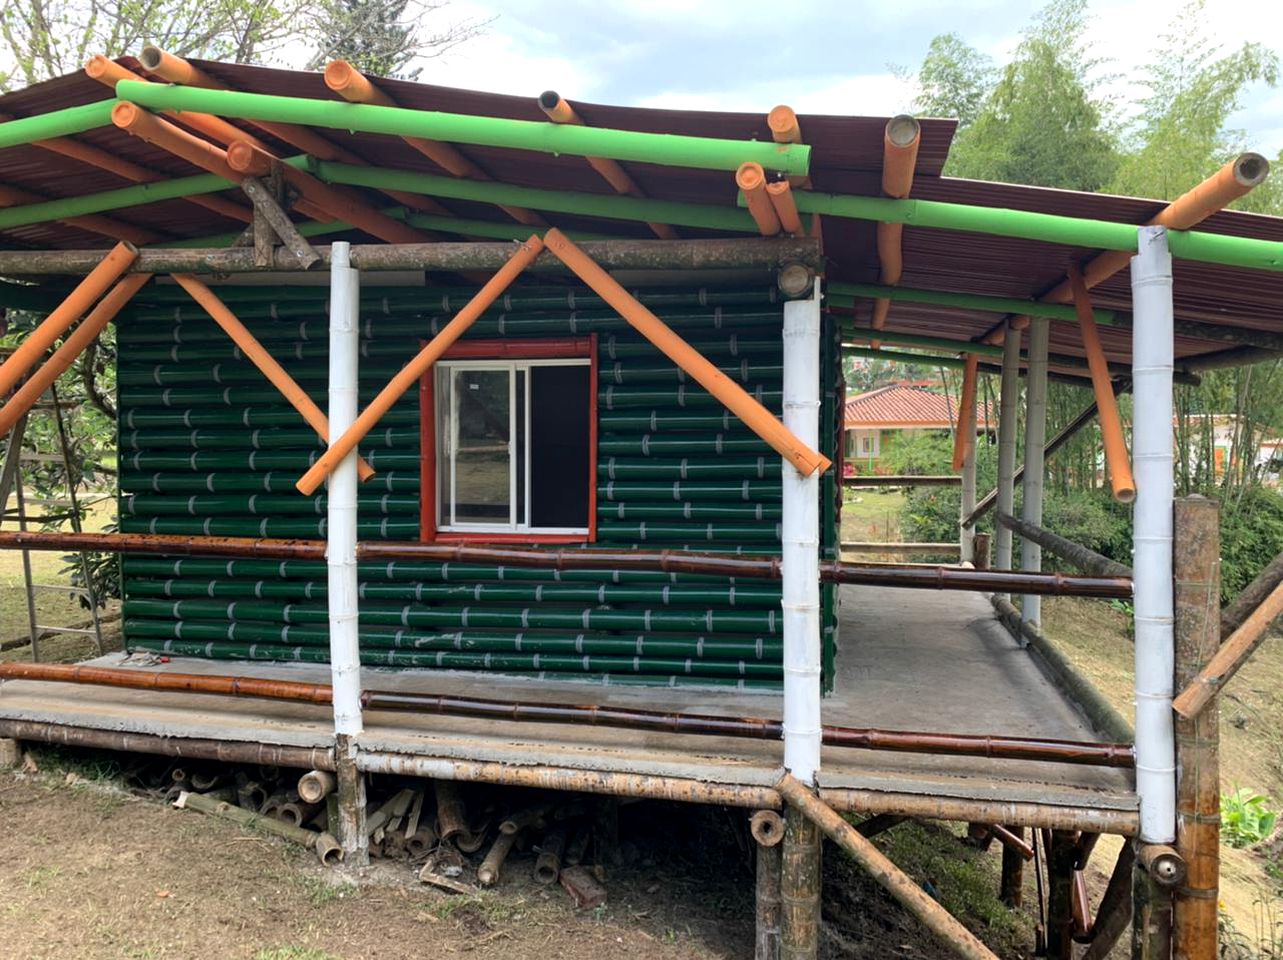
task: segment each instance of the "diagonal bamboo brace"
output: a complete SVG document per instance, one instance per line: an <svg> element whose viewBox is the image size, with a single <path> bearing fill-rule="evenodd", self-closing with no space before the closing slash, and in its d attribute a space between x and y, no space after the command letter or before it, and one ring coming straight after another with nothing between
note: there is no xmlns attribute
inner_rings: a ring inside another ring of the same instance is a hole
<svg viewBox="0 0 1283 960"><path fill-rule="evenodd" d="M171 275L228 335L246 356L316 432L323 441L329 442L329 424L326 416L298 384L271 355L244 325L207 285L193 276L184 274ZM363 481L374 475L373 467L361 459L358 466L360 476Z"/></svg>
<svg viewBox="0 0 1283 960"><path fill-rule="evenodd" d="M975 441L976 423L976 403L979 355L975 353L968 353L965 357L964 373L958 410L952 465L954 471L962 471L968 453Z"/></svg>
<svg viewBox="0 0 1283 960"><path fill-rule="evenodd" d="M151 279L151 274L134 273L125 276L109 291L71 335L67 337L46 363L23 384L0 410L0 436L7 434L21 417L27 414L45 392L97 338L119 311L125 306L135 293Z"/></svg>
<svg viewBox="0 0 1283 960"><path fill-rule="evenodd" d="M378 422L382 417L464 333L542 251L545 244L533 234L464 307L383 389L342 436L332 442L327 450L295 485L304 495L311 495Z"/></svg>
<svg viewBox="0 0 1283 960"><path fill-rule="evenodd" d="M1192 719L1198 715L1247 661L1265 638L1270 626L1283 611L1283 582L1276 587L1230 636L1225 639L1215 654L1173 701L1173 710L1182 717Z"/></svg>
<svg viewBox="0 0 1283 960"><path fill-rule="evenodd" d="M1080 334L1086 354L1098 411L1098 417L1114 498L1120 502L1129 503L1135 500L1136 490L1116 397L1096 322L1089 293L1080 270L1075 264L1069 271L1069 280L1077 315Z"/></svg>
<svg viewBox="0 0 1283 960"><path fill-rule="evenodd" d="M49 349L133 263L139 252L131 243L119 242L103 259L33 331L29 333L0 367L0 397L7 395L21 379Z"/></svg>
<svg viewBox="0 0 1283 960"><path fill-rule="evenodd" d="M852 857L867 873L930 929L933 934L962 957L972 960L998 960L995 954L889 859L869 840L792 775L785 772L776 787L787 803L800 811Z"/></svg>
<svg viewBox="0 0 1283 960"><path fill-rule="evenodd" d="M792 464L805 477L818 470L822 472L831 466L831 460L805 445L773 415L741 387L718 369L630 294L603 269L555 227L544 236L547 247L589 287L600 296L632 326L687 374L721 402L756 434Z"/></svg>

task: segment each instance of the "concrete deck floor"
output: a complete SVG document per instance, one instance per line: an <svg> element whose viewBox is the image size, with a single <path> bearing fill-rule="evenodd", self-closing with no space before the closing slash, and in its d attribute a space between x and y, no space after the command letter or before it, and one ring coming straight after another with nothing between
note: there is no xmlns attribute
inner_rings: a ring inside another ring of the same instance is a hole
<svg viewBox="0 0 1283 960"><path fill-rule="evenodd" d="M836 725L922 731L1094 740L1092 727L997 621L987 600L976 593L843 587L837 691L824 702L824 721ZM598 728L368 712L363 744L370 749L442 758L554 766L764 786L774 783L783 753L779 743ZM332 744L329 708L256 700L19 681L0 682L0 718L157 735L326 747ZM1131 771L1072 765L918 755L825 748L821 785L942 797L1132 811L1136 806ZM411 690L533 701L592 702L740 716L779 716L779 695L705 689L610 687L570 682L541 682L463 672L367 670L362 680L369 689ZM178 658L163 666L137 667L199 673L248 675L328 682L328 667L314 664L234 663ZM93 662L116 666L123 658L118 653Z"/></svg>

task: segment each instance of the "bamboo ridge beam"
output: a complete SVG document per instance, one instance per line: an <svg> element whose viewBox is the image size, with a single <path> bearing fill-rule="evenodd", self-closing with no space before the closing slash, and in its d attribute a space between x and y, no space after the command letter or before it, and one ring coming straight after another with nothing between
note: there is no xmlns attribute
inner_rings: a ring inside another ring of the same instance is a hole
<svg viewBox="0 0 1283 960"><path fill-rule="evenodd" d="M995 517L998 523L1024 538L1034 541L1051 553L1073 564L1090 575L1112 577L1132 577L1131 569L1082 545L1008 514L999 512Z"/></svg>
<svg viewBox="0 0 1283 960"><path fill-rule="evenodd" d="M326 451L295 485L305 495L311 495L350 453L406 391L417 384L419 380L490 306L542 252L544 244L535 234L522 244L466 305L452 319L388 384L356 419L344 434L330 443Z"/></svg>
<svg viewBox="0 0 1283 960"><path fill-rule="evenodd" d="M0 366L0 397L7 396L22 378L67 330L89 310L90 306L112 286L137 258L138 251L132 244L121 242L104 256L99 252L98 263L56 309L50 313L36 328L26 335L10 356Z"/></svg>
<svg viewBox="0 0 1283 960"><path fill-rule="evenodd" d="M771 170L800 175L809 173L810 146L645 133L360 104L183 87L168 87L125 80L117 84L117 97L152 109L202 112L239 119L262 120L399 136L408 136L450 142L678 166L733 171L745 160L754 160Z"/></svg>
<svg viewBox="0 0 1283 960"><path fill-rule="evenodd" d="M818 269L823 263L817 240L798 238L751 239L720 238L676 241L645 240L584 241L581 248L598 263L609 269L665 270L734 269L759 268L772 271L794 262ZM513 246L510 242L478 243L442 242L419 244L352 244L351 265L365 271L410 269L449 272L499 269L512 254ZM255 272L298 269L291 252L278 249L274 265L265 268L256 264L252 248L212 249L170 247L141 249L132 269L153 274ZM0 250L0 273L15 275L57 275L89 273L103 258L102 250L13 251ZM530 269L564 272L565 268L549 258ZM329 265L329 246L315 247L324 265Z"/></svg>
<svg viewBox="0 0 1283 960"><path fill-rule="evenodd" d="M361 695L362 709L396 711L445 716L464 716L503 721L613 727L666 733L732 737L773 741L782 739L782 722L775 719L658 711L591 704L546 703L365 689ZM833 747L1053 762L1127 768L1133 764L1131 745L1027 738L945 734L825 726L823 742ZM195 674L80 665L15 663L0 665L0 678L75 683L166 692L183 692L320 704L332 703L333 688L329 685L238 676Z"/></svg>
<svg viewBox="0 0 1283 960"><path fill-rule="evenodd" d="M245 356L281 394L284 399L298 412L324 443L329 441L329 428L328 419L307 394L209 287L193 276L182 274L171 275L228 335ZM367 479L374 474L373 468L362 459L357 466L362 479Z"/></svg>
<svg viewBox="0 0 1283 960"><path fill-rule="evenodd" d="M552 229L544 237L548 248L586 284L684 372L734 413L744 424L805 476L817 471L822 473L832 465L831 460L803 443L760 403L699 353L627 291L597 263L558 230Z"/></svg>
<svg viewBox="0 0 1283 960"><path fill-rule="evenodd" d="M798 809L844 850L893 897L922 922L943 943L960 956L972 960L999 960L996 956L973 934L882 853L876 846L797 779L786 773L775 787L790 806Z"/></svg>
<svg viewBox="0 0 1283 960"><path fill-rule="evenodd" d="M51 111L33 116L0 123L0 148L29 144L58 137L70 136L110 125L111 112L118 101L114 98L88 104Z"/></svg>
<svg viewBox="0 0 1283 960"><path fill-rule="evenodd" d="M565 549L528 549L517 547L386 541L358 542L358 560L375 561L406 560L498 564L545 569L658 570L667 573L688 573L780 580L781 560L775 557L746 557L667 550L651 552L587 548ZM1057 573L1031 573L946 567L899 567L826 561L820 564L821 581L860 584L915 589L1012 592L1024 594L1130 599L1132 586L1128 578L1070 576ZM68 552L97 551L159 555L324 560L324 542L286 539L111 533L59 533L0 531L0 549L21 549Z"/></svg>

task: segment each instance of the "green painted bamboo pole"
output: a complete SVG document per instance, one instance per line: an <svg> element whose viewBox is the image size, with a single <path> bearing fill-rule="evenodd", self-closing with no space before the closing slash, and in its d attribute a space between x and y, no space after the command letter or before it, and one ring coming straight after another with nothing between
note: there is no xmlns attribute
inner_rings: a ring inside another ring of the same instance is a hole
<svg viewBox="0 0 1283 960"><path fill-rule="evenodd" d="M843 328L843 338L864 341L878 340L882 342L901 346L930 348L956 352L963 350L985 356L1001 357L1004 349L1000 346L944 338L901 333L881 330L877 331L861 328Z"/></svg>
<svg viewBox="0 0 1283 960"><path fill-rule="evenodd" d="M724 206L649 199L611 194L595 194L519 186L491 181L480 181L372 167L364 167L326 161L313 164L313 171L325 182L378 189L389 189L444 198L521 206L543 211L642 222L651 222L755 234L760 232L748 212Z"/></svg>
<svg viewBox="0 0 1283 960"><path fill-rule="evenodd" d="M847 355L864 356L894 362L932 366L943 366L953 368L961 368L965 366L965 360L961 355L945 356L930 354L918 354L853 346L844 344L842 350ZM966 343L960 342L956 348L961 349Z"/></svg>
<svg viewBox="0 0 1283 960"><path fill-rule="evenodd" d="M37 141L73 135L111 124L110 114L118 100L108 99L78 106L70 107L33 116L0 123L0 148L28 144Z"/></svg>
<svg viewBox="0 0 1283 960"><path fill-rule="evenodd" d="M213 174L200 174L195 176L137 184L113 190L14 206L0 210L0 229L4 229L131 207L167 200L217 192L235 186L230 181Z"/></svg>
<svg viewBox="0 0 1283 960"><path fill-rule="evenodd" d="M894 199L797 191L796 202L801 213L817 213L852 219L899 223L915 226L1011 237L1095 249L1134 251L1138 248L1138 225L1026 211L914 199ZM1283 272L1283 242L1191 231L1168 230L1168 241L1172 255L1178 258L1255 269ZM739 206L747 206L742 192L738 199Z"/></svg>
<svg viewBox="0 0 1283 960"><path fill-rule="evenodd" d="M852 306L855 299L887 299L955 307L993 313L1041 316L1063 321L1077 322L1076 310L1072 305L1046 303L1033 300L870 284L831 282L827 284L828 302L838 306ZM1098 324L1113 324L1116 315L1114 311L1096 309L1093 314Z"/></svg>
<svg viewBox="0 0 1283 960"><path fill-rule="evenodd" d="M117 97L156 110L195 111L229 118L271 121L396 136L417 137L456 143L523 149L559 155L570 155L706 169L734 171L744 162L755 161L767 169L800 176L809 173L810 146L649 133L539 121L528 121L314 99L257 94L124 80L117 84Z"/></svg>

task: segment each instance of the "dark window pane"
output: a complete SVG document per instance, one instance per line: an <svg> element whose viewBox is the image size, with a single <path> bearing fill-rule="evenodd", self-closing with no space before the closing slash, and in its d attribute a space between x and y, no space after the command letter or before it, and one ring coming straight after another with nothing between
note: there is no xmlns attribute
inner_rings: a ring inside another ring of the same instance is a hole
<svg viewBox="0 0 1283 960"><path fill-rule="evenodd" d="M559 527L584 528L588 526L589 460L590 426L589 415L591 367L584 364L573 366L535 366L531 368L531 513L530 524L535 527Z"/></svg>

